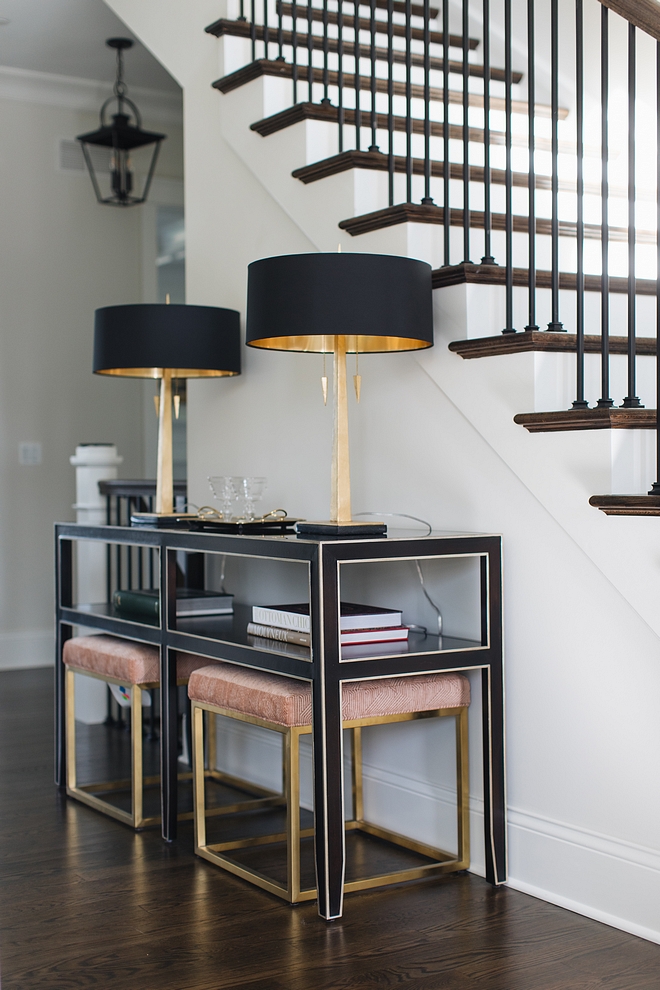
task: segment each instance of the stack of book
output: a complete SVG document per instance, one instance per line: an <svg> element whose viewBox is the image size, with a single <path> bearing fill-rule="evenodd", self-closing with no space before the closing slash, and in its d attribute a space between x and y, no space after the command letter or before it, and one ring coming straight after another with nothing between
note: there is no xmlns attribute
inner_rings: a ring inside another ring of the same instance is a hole
<svg viewBox="0 0 660 990"><path fill-rule="evenodd" d="M209 590L177 588L176 599L176 617L211 616L233 614L233 595ZM160 593L158 589L142 589L140 590L118 590L113 593L112 602L115 612L122 617L137 620L158 620L160 616Z"/></svg>
<svg viewBox="0 0 660 990"><path fill-rule="evenodd" d="M366 648L366 652L398 652L406 648L409 630L402 623L402 611L379 607L342 602L340 606L340 635L342 656L346 648L355 647ZM252 619L247 628L248 635L309 648L311 641L310 603L301 603L270 607L252 606Z"/></svg>

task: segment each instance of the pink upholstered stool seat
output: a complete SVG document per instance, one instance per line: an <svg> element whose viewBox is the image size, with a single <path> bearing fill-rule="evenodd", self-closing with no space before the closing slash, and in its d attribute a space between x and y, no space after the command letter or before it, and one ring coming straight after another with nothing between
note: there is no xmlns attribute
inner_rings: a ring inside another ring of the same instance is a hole
<svg viewBox="0 0 660 990"><path fill-rule="evenodd" d="M232 873L292 903L315 898L317 888L301 883L301 840L312 838L315 828L300 826L300 737L312 731L312 688L309 682L220 662L192 671L187 692L192 702L196 854ZM430 875L463 870L469 866L468 712L471 685L465 676L454 671L343 683L342 690L342 714L344 725L351 738L352 817L344 822L346 831L377 839L407 850L422 858L408 866L344 881L344 891L360 890ZM398 834L366 817L364 804L362 762L362 732L365 727L394 722L451 718L455 723L457 847L456 853ZM244 721L278 733L282 738L282 791L265 790L218 769L216 716ZM286 881L252 868L237 852L255 845L254 834L209 841L206 817L250 811L251 816L261 808L267 815L280 805L286 806L286 830L259 836L258 842L263 852L271 844L273 857L286 844ZM207 785L214 781L235 788L251 797L227 806L207 804ZM353 865L362 873L366 865L359 853ZM205 755L208 751L209 767L205 769Z"/></svg>
<svg viewBox="0 0 660 990"><path fill-rule="evenodd" d="M63 645L63 660L66 667L65 682L67 756L66 778L68 795L136 829L156 824L161 820L158 815L144 813L144 787L159 787L159 776L144 777L143 756L142 707L143 691L158 687L160 682L159 650L154 646L134 642L109 635L93 635L72 638ZM77 779L76 754L75 681L80 674L92 676L127 688L130 693L131 777L118 780L80 784ZM185 684L193 670L202 666L209 670L209 660L179 652L177 656L176 680L180 684ZM131 794L131 811L127 810L113 801L123 791ZM191 812L184 812L178 818L192 817ZM178 777L191 777L189 772Z"/></svg>
<svg viewBox="0 0 660 990"><path fill-rule="evenodd" d="M259 672L221 663L200 667L191 674L188 689L190 699L198 703L226 709L284 726L308 726L312 719L312 692L310 683L265 672ZM366 718L384 718L391 715L463 707L470 704L470 686L467 677L456 673L437 673L424 675L386 678L344 683L342 691L343 720L350 721Z"/></svg>
<svg viewBox="0 0 660 990"><path fill-rule="evenodd" d="M108 677L131 684L157 684L160 679L159 651L156 647L131 641L108 635L95 635L72 638L65 643L63 651L63 660L66 665L95 674ZM194 669L208 666L208 660L181 653L177 656L177 681L187 680Z"/></svg>

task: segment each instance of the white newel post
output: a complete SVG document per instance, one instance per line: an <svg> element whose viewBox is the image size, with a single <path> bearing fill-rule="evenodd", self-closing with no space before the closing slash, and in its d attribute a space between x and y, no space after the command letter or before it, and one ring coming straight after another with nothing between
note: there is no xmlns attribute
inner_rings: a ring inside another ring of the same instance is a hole
<svg viewBox="0 0 660 990"><path fill-rule="evenodd" d="M106 521L106 503L98 488L99 481L117 479L117 468L123 461L114 444L86 444L77 446L75 455L70 458L70 462L76 469L76 522L88 525L103 525ZM100 543L81 541L76 544L77 598L79 602L97 603L105 601L107 596L106 581L106 546ZM87 724L98 724L105 720L107 712L106 685L89 677L76 676L76 695L75 718Z"/></svg>

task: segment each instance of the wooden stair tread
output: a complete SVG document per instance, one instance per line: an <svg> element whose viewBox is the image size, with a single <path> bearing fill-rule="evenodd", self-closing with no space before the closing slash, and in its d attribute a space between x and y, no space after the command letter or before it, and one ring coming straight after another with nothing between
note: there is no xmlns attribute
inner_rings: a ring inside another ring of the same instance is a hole
<svg viewBox="0 0 660 990"><path fill-rule="evenodd" d="M291 16L293 11L293 4L285 2L278 2L276 8L277 12L281 11L284 16ZM444 45L444 35L437 31L429 31L431 44ZM406 24L394 23L392 27L393 36L406 37ZM461 35L455 35L449 34L449 46L454 47L462 47L463 39ZM411 27L411 35L414 40L424 41L424 29L417 27ZM312 21L323 22L323 12L322 8L312 7ZM387 21L383 19L376 20L377 28L377 33L386 34L388 29ZM352 29L354 25L354 16L343 14L343 26ZM338 21L337 11L329 11L327 16L328 24L337 25ZM297 12L301 19L307 19L307 5L301 6L297 5ZM480 42L476 39L470 38L468 43L471 50L476 49ZM360 20L367 20L367 17ZM303 15L299 11L304 11Z"/></svg>
<svg viewBox="0 0 660 990"><path fill-rule="evenodd" d="M521 414L514 415L514 422L525 427L530 432L562 432L601 429L655 429L657 424L657 414L655 409L638 408L634 409L614 407L610 408L573 409L535 413Z"/></svg>
<svg viewBox="0 0 660 990"><path fill-rule="evenodd" d="M337 124L338 118L338 108L331 104L302 102L251 124L250 128L265 137L307 119ZM484 144L484 132L481 128L469 127L469 142ZM490 128L490 144L499 146L505 144L505 133ZM463 129L461 125L449 124L449 135L452 140L462 141ZM406 132L406 117L393 115L393 129L398 132ZM443 138L444 130L442 122L431 121L431 136ZM355 111L351 108L344 108L344 124L350 126L355 124ZM412 130L414 134L424 134L424 121L419 118L412 118ZM384 113L377 113L377 128L385 131L388 127L388 115ZM551 150L551 141L539 138L536 142L537 150ZM527 141L523 136L513 135L513 147L527 147ZM369 116L368 111L362 110L364 127L368 127Z"/></svg>
<svg viewBox="0 0 660 990"><path fill-rule="evenodd" d="M406 10L406 5L405 0L393 0L393 10L397 13L405 14ZM417 4L411 4L411 11L412 15L418 17L424 18L424 9L423 5ZM205 29L206 32L218 36L217 26L221 23L222 19L218 21L214 22ZM375 6L379 9L388 9L388 0L376 0ZM430 21L436 19L440 12L437 8L431 7L429 8ZM298 10L303 12L300 16L306 19L307 4L297 4ZM458 45L462 44L462 36L454 36L458 38ZM470 47L477 47L478 41L474 40L475 44Z"/></svg>
<svg viewBox="0 0 660 990"><path fill-rule="evenodd" d="M592 496L589 500L589 504L599 509L608 515L643 516L660 516L660 495L646 495L602 495Z"/></svg>
<svg viewBox="0 0 660 990"><path fill-rule="evenodd" d="M228 35L249 39L251 35L251 24L245 21L221 19L211 26L215 29L211 33L217 37ZM484 72L483 64L468 63L468 75L483 78ZM297 48L307 51L308 34L297 30L296 35ZM505 82L505 70L491 67L490 73L492 81ZM463 71L463 61L449 60L449 72L462 75ZM393 52L393 61L398 64L405 64L406 52L396 48ZM441 72L444 67L442 58L430 57L430 68ZM316 50L323 50L323 36L312 34L312 47ZM293 42L293 32L285 29L282 33L282 43L287 46L291 46ZM387 49L375 47L376 61L387 61L388 55ZM412 65L419 67L424 67L424 55L416 52L412 56ZM353 56L355 51L354 42L343 41L344 55ZM277 29L269 28L269 44L278 44L279 37ZM338 49L338 42L336 38L328 38L328 50L335 54ZM360 47L362 58L366 59L370 58L370 46L363 42ZM263 41L264 29L262 25L255 25L256 40ZM299 64L299 79L305 82L307 68L306 64ZM522 79L522 72L512 72L512 83L519 83ZM368 89L368 84L362 88Z"/></svg>
<svg viewBox="0 0 660 990"><path fill-rule="evenodd" d="M297 169L292 172L292 176L307 184L353 168L361 168L382 171L387 171L389 166L389 156L379 151L362 151L350 150L345 152ZM484 182L484 167L470 165L470 181L477 182ZM513 172L513 186L528 188L528 173ZM450 177L461 181L463 177L463 163L450 162ZM504 185L506 174L504 170L491 168L491 183ZM431 165L431 176L438 178L444 177L444 162L432 160ZM394 156L394 171L403 174L406 170L406 156ZM551 176L536 176L536 189L551 189ZM424 175L424 160L415 158L413 162L413 174ZM368 111L363 111L366 128L369 124L370 116Z"/></svg>
<svg viewBox="0 0 660 990"><path fill-rule="evenodd" d="M340 229L346 230L352 237L402 223L412 222L444 225L444 210L441 206L412 203L402 203L366 214L340 221L338 225ZM559 235L563 237L577 237L577 223L570 221L559 220ZM536 234L542 236L551 234L552 226L550 219L536 217ZM513 230L517 233L528 233L528 217L519 215L513 215ZM491 230L506 230L506 214L493 212L491 216ZM470 229L484 229L484 213L480 211L470 211ZM601 229L599 225L584 224L584 239L601 239ZM610 241L627 241L627 228L617 227L609 227ZM450 226L463 226L463 210L451 208L450 213ZM655 233L637 230L637 243L656 243Z"/></svg>
<svg viewBox="0 0 660 990"><path fill-rule="evenodd" d="M293 78L293 64L286 61L259 59L213 82L212 86L225 94L262 75L269 75L288 78ZM449 104L462 106L463 98L462 90L449 89ZM393 94L399 96L406 96L406 81L393 80ZM468 93L470 107L483 107L484 98L482 94ZM348 89L355 89L355 74L343 72L343 88ZM505 110L505 98L490 96L490 102L492 110ZM410 86L412 98L424 99L424 86L416 83ZM527 114L527 102L513 100L512 113ZM551 115L551 107L537 103L535 107L536 116L547 117ZM324 69L319 66L313 66L313 82L324 83ZM436 102L443 102L443 90L430 86L430 99ZM380 93L388 93L388 80L380 77L376 81L376 91ZM339 72L330 69L327 74L329 86L338 86ZM306 66L299 66L299 80L304 82L308 76ZM359 76L364 83L361 90L368 91L368 76ZM560 116L565 116L568 111L561 111Z"/></svg>
<svg viewBox="0 0 660 990"><path fill-rule="evenodd" d="M562 352L575 353L577 348L577 335L560 332L552 332L540 331L523 331L486 337L452 341L448 346L449 350L465 359L472 359L529 352ZM656 356L656 338L636 338L638 356ZM611 354L625 355L627 351L627 336L609 336L609 348ZM585 335L584 342L585 353L601 353L601 337L597 335Z"/></svg>
<svg viewBox="0 0 660 990"><path fill-rule="evenodd" d="M447 266L434 270L432 276L434 289L465 283L491 285L505 285L506 269L499 265L479 265L462 262L458 265ZM658 283L652 279L636 279L636 295L656 296ZM609 277L609 292L620 294L628 294L628 281L626 277ZM563 290L577 290L577 277L575 273L559 272L559 287ZM527 287L529 283L529 271L525 268L513 268L513 286ZM585 290L589 292L601 292L601 275L585 275ZM536 270L536 283L538 288L551 289L551 272L547 270ZM506 340L510 341L530 335L522 333L504 335L502 347ZM457 353L466 358L486 356L480 353L463 353L457 348ZM469 348L478 343L477 339L470 341L458 341L457 345L465 344ZM564 338L571 335L552 333L551 338ZM653 343L653 350L642 353L655 353L655 338L648 338ZM483 340L500 340L500 336L495 338L479 338ZM512 344L514 350L520 348L522 344ZM646 338L638 338L638 345L641 340ZM493 353L504 353L500 350Z"/></svg>

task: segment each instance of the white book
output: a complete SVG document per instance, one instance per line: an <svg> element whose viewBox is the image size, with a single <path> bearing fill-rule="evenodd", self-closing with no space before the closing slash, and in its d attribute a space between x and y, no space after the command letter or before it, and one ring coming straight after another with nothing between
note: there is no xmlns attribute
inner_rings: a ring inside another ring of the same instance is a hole
<svg viewBox="0 0 660 990"><path fill-rule="evenodd" d="M340 606L340 631L382 628L402 627L402 612L386 608L342 602ZM309 603L298 603L270 607L252 606L252 620L256 623L307 633L311 632L310 608Z"/></svg>

